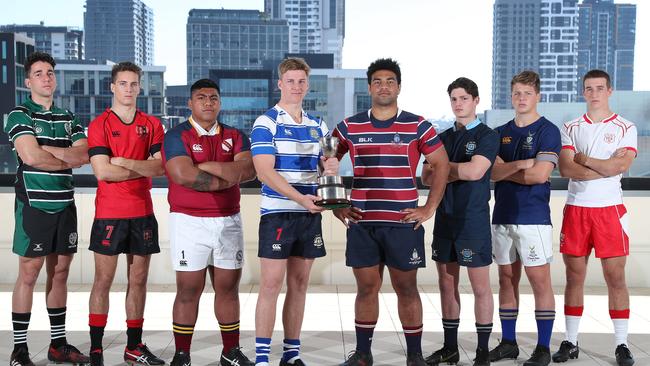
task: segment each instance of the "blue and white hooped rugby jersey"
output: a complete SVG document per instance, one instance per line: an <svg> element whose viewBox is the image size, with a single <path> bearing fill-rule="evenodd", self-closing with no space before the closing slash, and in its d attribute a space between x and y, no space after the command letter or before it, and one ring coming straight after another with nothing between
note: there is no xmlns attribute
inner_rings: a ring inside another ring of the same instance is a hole
<svg viewBox="0 0 650 366"><path fill-rule="evenodd" d="M279 106L277 104L255 120L251 134L251 151L253 156L264 154L275 155L275 170L290 184L298 191L303 194L316 194L318 173L318 164L321 153L319 139L328 134L329 130L322 119L313 117L302 111L302 123L296 123L289 114ZM304 207L275 191L270 187L262 183L261 215L283 212L308 212Z"/></svg>

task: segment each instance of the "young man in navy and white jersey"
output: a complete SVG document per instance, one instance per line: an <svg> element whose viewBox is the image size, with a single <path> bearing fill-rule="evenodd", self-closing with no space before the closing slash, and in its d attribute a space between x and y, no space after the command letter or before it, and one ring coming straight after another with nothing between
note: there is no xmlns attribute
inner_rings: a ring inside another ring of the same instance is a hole
<svg viewBox="0 0 650 366"><path fill-rule="evenodd" d="M363 366L372 365L371 341L379 313L378 293L383 281L384 266L388 267L392 285L398 298L398 310L407 345L407 365L425 365L421 349L422 327L422 306L417 286L417 269L425 267L424 230L421 224L432 216L442 197L449 169L447 155L431 123L422 117L399 109L397 101L401 88L401 73L399 65L393 59L379 59L371 63L367 71L368 89L372 99L371 109L348 118L338 124L333 134L340 139L338 158L349 152L353 164L354 178L351 196L352 208L335 210L335 215L347 226L346 265L352 267L357 285L355 308L356 349L342 365L347 366ZM425 206L418 207L419 196L415 176L416 168L422 154L433 167L433 179Z"/></svg>
<svg viewBox="0 0 650 366"><path fill-rule="evenodd" d="M239 346L240 320L239 285L243 263L244 240L240 209L240 196L239 183L253 179L255 175L249 149L250 144L247 136L239 130L221 123L217 119L221 105L219 86L212 80L200 79L191 86L189 104L192 114L188 120L170 130L165 136L163 144L163 161L169 182L168 200L170 205L170 250L172 266L176 272L177 291L173 307L173 330L175 345L175 354L170 366L185 366L191 364L190 349L200 301L208 271L215 294L214 311L219 325L223 345L219 362L220 366L253 366L252 362L243 354Z"/></svg>
<svg viewBox="0 0 650 366"><path fill-rule="evenodd" d="M45 300L51 327L51 340L47 354L48 360L54 362L88 363L89 358L67 342L65 326L66 322L67 282L71 262L78 245L77 216L75 202L72 169L88 163L87 142L82 123L70 111L56 107L53 102L57 82L54 69L56 62L48 53L34 52L28 56L24 65L25 73L24 85L30 89L30 96L23 104L16 107L8 114L4 129L9 138L16 157L17 167L15 186L15 227L12 251L19 256L17 277L12 296L12 315L14 346L10 359L10 366L33 366L27 347L27 330L30 322L34 288L42 268L46 266Z"/></svg>
<svg viewBox="0 0 650 366"><path fill-rule="evenodd" d="M89 144L89 154L93 170L98 182L95 204L95 216L91 232L90 250L94 252L95 276L89 302L90 352L91 366L103 366L103 351L102 340L109 310L109 294L115 274L120 253L127 255L127 295L125 301L127 344L124 351L124 361L138 364L161 365L165 362L153 354L142 340L147 283L151 254L160 252L158 240L158 225L154 215L150 191L152 183L151 177L164 175L160 151L164 134L163 128L159 120L136 109L138 95L140 91L141 68L130 62L122 62L113 66L111 88L114 95L112 105L90 123L88 132Z"/></svg>
<svg viewBox="0 0 650 366"><path fill-rule="evenodd" d="M438 274L444 334L444 346L425 359L428 365L437 365L441 363L457 363L459 359L457 332L460 321L460 298L458 287L461 266L466 267L475 299L474 303L475 323L478 339L474 365L489 365L488 352L488 342L492 329L493 301L489 277L489 266L491 262L491 240L489 215L490 185L490 171L498 150L498 134L479 120L476 114L476 107L480 101L478 87L472 80L462 77L449 84L447 91L456 120L453 126L439 135L448 155L450 168L445 193L436 213L432 248ZM428 185L432 172L426 163L422 173L422 182Z"/></svg>
<svg viewBox="0 0 650 366"><path fill-rule="evenodd" d="M570 178L560 240L560 248L566 268L566 284L564 302L566 329L566 339L553 356L554 361L561 362L578 357L579 353L577 337L580 318L584 307L583 291L588 259L593 247L596 257L600 258L608 291L610 316L613 322L615 334L615 356L618 365L629 366L635 363L627 344L628 323L630 314L629 295L625 279L625 266L629 250L629 240L627 228L628 215L622 199L620 179L629 168L637 154L637 130L634 124L611 111L608 100L613 93L609 75L601 70L590 70L583 78L583 93L587 106L587 114L562 125L562 150L560 154L560 171L562 176Z"/></svg>
<svg viewBox="0 0 650 366"><path fill-rule="evenodd" d="M550 175L557 164L560 150L560 133L557 127L538 113L536 107L540 99L540 76L533 71L523 71L512 78L511 85L511 97L515 115L514 119L496 129L500 138L499 154L492 170L492 179L495 183L495 205L492 219L494 260L499 266L499 311L502 329L501 343L490 352L490 360L515 359L519 353L516 337L516 323L519 307L519 284L523 267L532 288L535 301L535 314L538 332L537 345L531 356L524 364L528 366L547 366L551 360L549 345L555 316L555 305L550 273L550 265L553 253L552 244L552 229L549 204L550 196Z"/></svg>
<svg viewBox="0 0 650 366"><path fill-rule="evenodd" d="M310 271L315 258L326 255L321 229L321 207L315 205L319 164L328 176L338 173L338 159L321 157L319 139L329 133L325 122L306 114L302 108L302 102L309 89L309 67L302 58L287 58L280 63L278 87L281 92L280 102L255 120L251 134L253 160L258 177L262 184L261 216L259 229L260 287L255 316L256 342L256 365L268 366L272 334L275 321L277 299L286 275L287 291L283 308L284 346L283 355L280 365L305 365L300 356L300 335Z"/></svg>

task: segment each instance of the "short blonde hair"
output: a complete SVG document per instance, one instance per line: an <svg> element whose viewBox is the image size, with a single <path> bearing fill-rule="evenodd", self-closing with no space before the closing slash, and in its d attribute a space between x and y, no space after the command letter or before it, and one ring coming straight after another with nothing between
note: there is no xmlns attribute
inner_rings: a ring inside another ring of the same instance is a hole
<svg viewBox="0 0 650 366"><path fill-rule="evenodd" d="M311 69L303 58L294 57L290 57L285 59L279 64L278 69L280 79L287 71L297 70L301 70L305 72L308 77Z"/></svg>

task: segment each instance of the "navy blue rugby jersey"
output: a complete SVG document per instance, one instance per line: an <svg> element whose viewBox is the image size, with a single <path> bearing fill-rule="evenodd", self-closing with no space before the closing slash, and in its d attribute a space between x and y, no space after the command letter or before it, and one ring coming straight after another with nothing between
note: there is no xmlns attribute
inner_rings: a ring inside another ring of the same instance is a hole
<svg viewBox="0 0 650 366"><path fill-rule="evenodd" d="M482 178L476 181L466 181L460 180L448 183L442 200L437 210L437 215L457 219L470 219L482 217L489 223L490 179L491 168L486 171ZM444 145L450 162L462 163L469 162L473 156L478 155L484 156L493 164L496 158L499 146L498 134L477 119L459 130L453 127L440 134L440 138Z"/></svg>
<svg viewBox="0 0 650 366"><path fill-rule="evenodd" d="M523 185L509 181L500 181L495 184L495 205L492 220L492 224L551 225L549 201L550 197L550 182L531 185ZM537 121L525 127L518 127L512 120L503 125L496 128L500 138L499 156L506 162L529 159L535 159L539 161L548 161L557 166L561 145L561 140L559 128L544 117L540 117Z"/></svg>

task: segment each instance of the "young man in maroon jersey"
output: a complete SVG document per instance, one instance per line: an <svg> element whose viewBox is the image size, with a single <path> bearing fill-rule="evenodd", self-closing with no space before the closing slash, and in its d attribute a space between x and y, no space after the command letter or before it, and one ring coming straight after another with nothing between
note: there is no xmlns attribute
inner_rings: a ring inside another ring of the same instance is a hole
<svg viewBox="0 0 650 366"><path fill-rule="evenodd" d="M164 132L159 120L136 109L136 100L140 90L141 68L130 62L122 62L113 66L111 88L114 95L112 106L92 121L89 127L89 154L93 170L98 182L95 204L96 212L91 234L90 249L94 252L95 266L95 276L89 304L90 311L89 320L91 343L90 357L92 366L103 366L102 339L109 309L109 292L115 275L119 254L127 254L128 285L125 305L127 318L127 343L124 353L124 360L130 364L161 365L165 362L153 355L142 341L143 318L146 295L146 287L151 254L159 252L157 221L154 216L150 192L151 186L151 177L164 174L160 153Z"/></svg>
<svg viewBox="0 0 650 366"><path fill-rule="evenodd" d="M177 291L173 307L173 329L176 351L170 366L191 366L190 350L194 326L197 320L199 300L203 291L207 273L209 272L215 294L214 309L221 332L223 347L219 361L221 366L253 366L252 362L241 352L239 345L239 284L243 262L243 232L240 211L240 196L239 183L255 178L248 137L238 129L220 123L217 119L221 104L219 87L213 80L202 79L192 84L189 104L192 114L189 119L170 130L165 137L163 147L163 159L169 182L168 200L170 205L170 251L173 267L176 272Z"/></svg>

